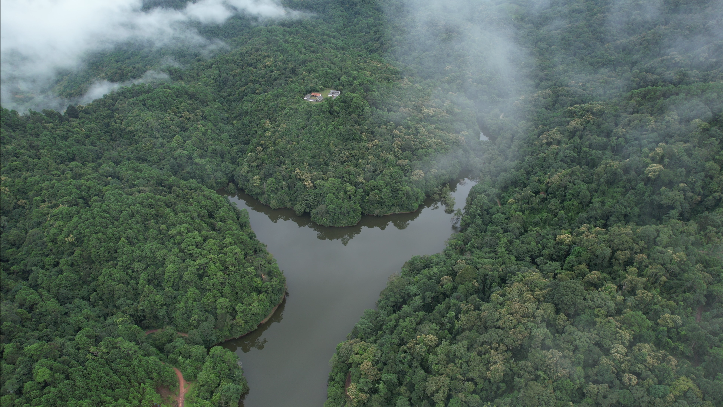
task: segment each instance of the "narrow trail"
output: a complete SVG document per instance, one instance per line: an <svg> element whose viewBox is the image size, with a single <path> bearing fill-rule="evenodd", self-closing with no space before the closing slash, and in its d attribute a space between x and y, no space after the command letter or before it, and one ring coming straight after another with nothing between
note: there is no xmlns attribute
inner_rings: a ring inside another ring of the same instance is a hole
<svg viewBox="0 0 723 407"><path fill-rule="evenodd" d="M185 395L188 389L187 386L187 382L185 381L181 372L178 368L174 367L173 367L179 382L179 393L177 401L178 401L178 407L183 407L184 405L184 401Z"/></svg>
<svg viewBox="0 0 723 407"><path fill-rule="evenodd" d="M185 380L180 370L176 367L172 367L178 379L179 385L179 394L177 398L177 407L183 407L184 403L185 395L188 390L188 384ZM163 328L154 329L145 331L146 335L158 332L163 330ZM186 333L177 332L176 334L185 337L189 335Z"/></svg>
<svg viewBox="0 0 723 407"><path fill-rule="evenodd" d="M184 405L185 395L188 390L189 384L190 383L186 382L180 370L176 367L172 367L178 379L179 385L179 394L177 398L177 407L183 407ZM282 295L280 302L274 307L266 318L260 322L254 330L256 329L268 321L273 315L278 308L283 302L285 300L287 292L286 287ZM158 328L145 331L146 335L162 331L164 328ZM187 337L189 333L177 332L175 333L180 336ZM253 332L252 330L246 334Z"/></svg>

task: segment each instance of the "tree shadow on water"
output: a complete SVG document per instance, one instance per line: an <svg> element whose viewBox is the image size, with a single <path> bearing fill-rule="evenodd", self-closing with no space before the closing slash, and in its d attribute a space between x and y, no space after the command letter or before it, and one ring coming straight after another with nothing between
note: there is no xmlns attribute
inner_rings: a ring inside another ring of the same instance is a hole
<svg viewBox="0 0 723 407"><path fill-rule="evenodd" d="M363 228L377 228L384 231L388 225L392 225L396 228L402 230L419 217L423 210L427 209L436 210L440 209L440 199L427 198L417 210L412 212L378 216L363 216L360 222L354 226L342 227L332 227L322 226L312 222L309 214L298 215L291 209L272 209L242 191L237 191L237 196L229 196L230 200L240 208L245 208L250 211L263 214L268 217L270 221L274 223L291 221L301 228L310 228L317 232L317 239L322 240L340 240L345 247L354 237L360 234ZM466 184L469 180L462 178L448 183L448 191L455 192L458 186ZM224 194L223 190L218 192Z"/></svg>
<svg viewBox="0 0 723 407"><path fill-rule="evenodd" d="M253 349L262 350L266 344L267 340L263 337L265 332L274 324L281 322L286 303L286 297L284 299L272 316L267 322L257 328L257 329L242 337L230 340L224 343L224 347L235 353L240 348L242 352L247 353Z"/></svg>

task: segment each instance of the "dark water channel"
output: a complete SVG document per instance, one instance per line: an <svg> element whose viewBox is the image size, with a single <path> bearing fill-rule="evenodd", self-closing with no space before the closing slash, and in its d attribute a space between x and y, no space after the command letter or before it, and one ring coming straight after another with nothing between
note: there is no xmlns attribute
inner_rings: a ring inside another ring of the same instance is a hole
<svg viewBox="0 0 723 407"><path fill-rule="evenodd" d="M328 228L311 223L308 216L299 217L291 210L272 210L244 194L229 199L238 206L248 210L252 227L260 241L266 244L286 276L289 295L268 323L246 337L226 342L223 346L238 353L251 389L241 405L248 407L322 406L326 398L326 384L330 368L329 362L337 344L344 340L365 310L373 307L391 275L400 271L402 264L413 256L441 252L453 231L452 215L445 213L444 207L431 200L416 212L382 217L364 217L359 225L342 228ZM458 208L463 207L469 191L476 182L464 180L450 186Z"/></svg>

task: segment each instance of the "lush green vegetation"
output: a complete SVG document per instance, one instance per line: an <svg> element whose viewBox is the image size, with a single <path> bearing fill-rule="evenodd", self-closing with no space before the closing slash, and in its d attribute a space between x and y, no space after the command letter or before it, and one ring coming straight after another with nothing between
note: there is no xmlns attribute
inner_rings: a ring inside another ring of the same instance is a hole
<svg viewBox="0 0 723 407"><path fill-rule="evenodd" d="M235 355L211 345L253 330L284 294L284 276L250 229L246 213L235 209L215 190L241 188L273 207L290 207L323 225L354 225L362 215L416 210L426 195L435 194L471 160L466 138L474 136L477 126L469 109L463 112L464 96L450 104L447 96L436 96L432 87L406 78L381 56L385 43L381 13L376 4L339 4L327 1L289 3L289 6L317 13L308 19L263 24L249 17L236 17L221 25L195 27L204 37L229 45L212 57L194 48L147 49L143 44L128 44L89 56L85 70L61 73L53 91L64 97L82 96L95 81L130 82L152 69L168 74L168 81L125 87L85 106L70 106L63 114L48 110L24 114L2 109L2 338L2 405L149 405L160 402L159 387L178 388L171 367L179 367L187 380L195 382L191 395L199 405L233 405L247 388ZM342 91L342 97L315 106L301 99L310 90L332 87ZM158 6L183 7L183 2L146 2L146 10ZM147 336L144 331L165 328Z"/></svg>
<svg viewBox="0 0 723 407"><path fill-rule="evenodd" d="M93 123L49 113L21 116L3 109L2 126L3 159L2 186L2 277L3 405L40 405L71 404L83 400L96 404L126 403L136 405L159 401L154 387L176 383L169 366L179 366L188 380L199 380L199 395L208 400L221 397L230 402L242 395L245 385L235 355L218 347L207 353L208 346L253 330L278 302L284 291L284 276L250 229L246 213L234 209L223 197L193 181L184 181L144 164L121 159L123 137L111 134L104 138ZM200 374L220 360L233 361L227 371L218 371L213 379ZM144 330L165 327L175 340L164 341L159 333L146 336ZM175 338L176 330L188 333L186 338Z"/></svg>
<svg viewBox="0 0 723 407"><path fill-rule="evenodd" d="M84 108L82 115L115 131L142 138L155 152L136 151L134 159L167 169L184 179L195 179L213 188L226 187L229 182L273 208L293 208L298 214L309 213L314 222L329 226L355 225L363 214L380 215L416 210L423 200L453 178L471 161L469 145L479 138L471 103L463 94L453 94L415 77L406 77L385 59L384 18L378 4L350 4L320 0L288 2L289 7L316 13L313 17L262 26L239 16L220 26L197 27L202 34L226 41L232 49L206 60L198 52L171 49L155 53L133 44L95 56L86 71L67 75L55 86L63 96L82 95L90 85L90 77L123 82L138 78L148 69L167 71L172 83L122 90ZM342 96L318 105L303 102L304 94L328 88L340 90ZM166 65L169 57L188 64L187 70Z"/></svg>
<svg viewBox="0 0 723 407"><path fill-rule="evenodd" d="M513 38L534 61L520 75L531 80L494 104L478 101L480 121L491 141L484 143L480 183L471 191L458 233L441 254L411 259L381 294L376 310L368 310L334 355L327 405L428 406L697 405L723 405L723 328L723 172L723 66L720 37L701 40L711 22L706 16L720 14L715 2L662 2L659 15L646 17L642 2L554 1L540 7L522 2L472 17L479 23L492 16L496 26L514 27ZM436 73L415 53L407 57L418 71L435 78ZM460 73L459 82L471 90L480 78ZM435 41L461 34L442 24ZM427 52L450 52L455 47L434 48L432 42L419 47ZM410 16L405 11L396 16L401 27ZM604 26L614 19L616 29Z"/></svg>
<svg viewBox="0 0 723 407"><path fill-rule="evenodd" d="M227 112L239 145L232 177L235 185L273 208L292 207L298 214L309 213L314 222L324 225L344 226L357 223L362 214L380 215L415 210L425 198L442 184L454 178L469 160L466 142L474 139L476 124L471 114L462 120L463 113L446 98L436 98L431 88L403 80L399 72L375 53L360 52L355 40L334 40L343 25L358 16L348 14L335 25L313 20L267 30L262 34L251 32L239 48L203 64L183 77L201 77L201 84L217 92ZM338 98L317 105L305 102L302 97L309 92L332 87L342 92ZM332 14L323 21L337 21ZM447 155L449 160L438 160L440 155Z"/></svg>
<svg viewBox="0 0 723 407"><path fill-rule="evenodd" d="M721 12L716 1L662 1L656 9L636 1L460 2L452 19L435 2L290 0L285 5L312 13L308 18L270 23L239 15L221 25L195 26L202 36L228 45L210 56L198 49L171 48L150 51L141 44L128 44L90 56L84 71L62 73L54 88L62 97L82 96L96 80L132 81L151 69L168 74L166 82L125 87L85 106L24 114L2 109L1 271L2 283L2 405L146 405L161 402L157 388L177 386L171 366L181 368L199 405L233 405L247 388L234 354L211 345L254 329L284 293L284 276L249 228L247 216L214 191L240 188L273 208L288 207L322 225L352 225L363 215L410 211L469 166L482 178L469 197L460 228L442 254L410 260L382 294L376 311L368 311L334 356L327 405L690 405L723 404L722 230L723 48L713 22ZM308 92L331 87L342 92L339 98L312 105L301 98ZM153 0L143 6L183 8L184 1ZM480 127L491 140L478 143Z"/></svg>

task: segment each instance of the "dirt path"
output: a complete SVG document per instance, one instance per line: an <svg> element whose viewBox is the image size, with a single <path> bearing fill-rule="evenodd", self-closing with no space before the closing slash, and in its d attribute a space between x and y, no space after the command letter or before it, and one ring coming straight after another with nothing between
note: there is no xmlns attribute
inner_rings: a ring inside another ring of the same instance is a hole
<svg viewBox="0 0 723 407"><path fill-rule="evenodd" d="M174 367L173 368L178 379L179 385L179 394L177 398L177 407L183 407L184 403L185 395L188 389L188 384L183 377L181 372L178 368ZM146 335L158 332L164 330L162 328L149 330L145 332ZM176 334L182 336L188 336L188 334L186 333L177 332Z"/></svg>
<svg viewBox="0 0 723 407"><path fill-rule="evenodd" d="M188 389L187 386L187 382L185 381L181 372L178 368L173 367L179 382L179 393L177 401L178 401L178 407L183 407L184 405L184 401L185 395Z"/></svg>
<svg viewBox="0 0 723 407"><path fill-rule="evenodd" d="M185 381L181 372L177 367L173 367L179 382L179 394L177 399L178 407L183 407L184 403L185 395L188 390L188 383ZM285 288L280 301L271 311L267 317L258 324L257 328L267 322L273 315L278 308L283 302L286 297L286 286ZM146 335L158 332L164 329L159 327L158 329L154 329L145 331ZM176 332L176 334L185 337L187 337L189 333Z"/></svg>

